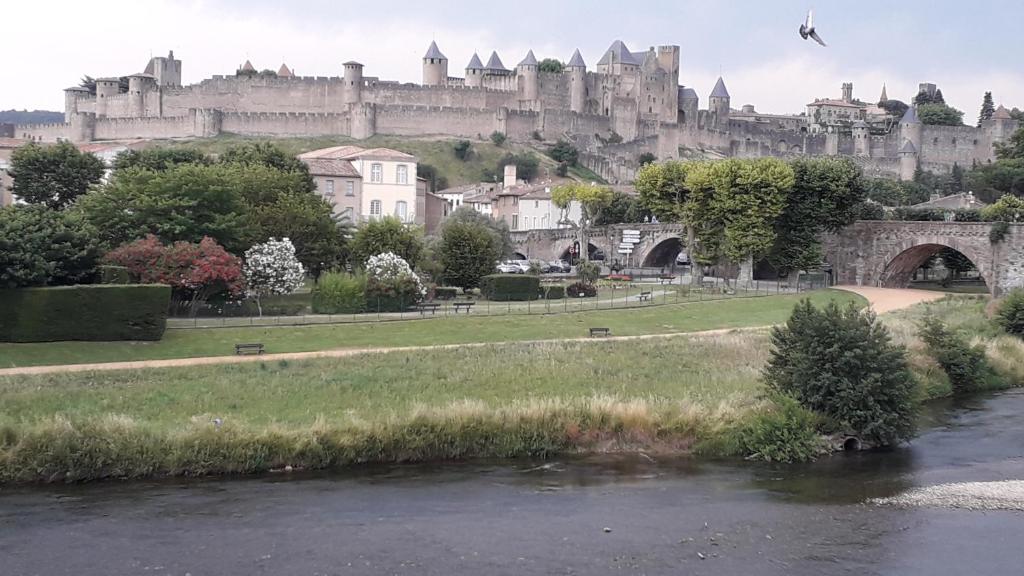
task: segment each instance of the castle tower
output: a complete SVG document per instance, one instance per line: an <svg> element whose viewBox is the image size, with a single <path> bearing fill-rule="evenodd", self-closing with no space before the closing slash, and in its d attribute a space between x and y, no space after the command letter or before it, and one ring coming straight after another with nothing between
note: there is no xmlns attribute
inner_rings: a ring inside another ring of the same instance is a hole
<svg viewBox="0 0 1024 576"><path fill-rule="evenodd" d="M278 78L294 78L294 71L289 68L285 63L282 63L277 73Z"/></svg>
<svg viewBox="0 0 1024 576"><path fill-rule="evenodd" d="M465 86L470 87L478 87L482 86L484 71L483 65L477 53L474 53L465 71Z"/></svg>
<svg viewBox="0 0 1024 576"><path fill-rule="evenodd" d="M693 88L682 87L678 90L679 94L679 101L683 114L683 123L694 128L698 125L699 111L699 96Z"/></svg>
<svg viewBox="0 0 1024 576"><path fill-rule="evenodd" d="M120 82L119 78L100 78L95 80L96 86L96 96L95 113L98 118L103 118L107 117L107 99L116 96L120 93Z"/></svg>
<svg viewBox="0 0 1024 576"><path fill-rule="evenodd" d="M674 123L678 121L679 101L680 46L670 45L657 47L657 59L660 68L666 72L668 76L665 97L662 105L661 120Z"/></svg>
<svg viewBox="0 0 1024 576"><path fill-rule="evenodd" d="M81 99L89 96L89 89L80 86L76 86L65 89L65 123L71 123L74 116L78 111L78 104Z"/></svg>
<svg viewBox="0 0 1024 576"><path fill-rule="evenodd" d="M570 107L571 111L581 114L585 112L587 92L586 89L586 65L578 49L576 49L566 67L570 75Z"/></svg>
<svg viewBox="0 0 1024 576"><path fill-rule="evenodd" d="M888 101L886 86L883 82L883 85L880 97L879 102L880 105Z"/></svg>
<svg viewBox="0 0 1024 576"><path fill-rule="evenodd" d="M71 140L76 143L81 142L89 142L94 140L96 115L92 113L82 112L77 112L70 118L71 130Z"/></svg>
<svg viewBox="0 0 1024 576"><path fill-rule="evenodd" d="M1004 106L1000 105L989 120L983 123L983 127L989 131L992 142L1003 142L1008 139L1015 133L1019 126L1019 122L1013 119L1009 112Z"/></svg>
<svg viewBox="0 0 1024 576"><path fill-rule="evenodd" d="M448 74L448 59L439 49L436 42L432 41L423 59L423 86L442 86L447 84Z"/></svg>
<svg viewBox="0 0 1024 576"><path fill-rule="evenodd" d="M173 49L166 57L152 57L143 73L153 76L158 87L181 87L182 65L181 61L174 58Z"/></svg>
<svg viewBox="0 0 1024 576"><path fill-rule="evenodd" d="M900 121L899 127L900 139L911 142L916 152L921 150L922 140L922 125L917 116L915 106L910 106Z"/></svg>
<svg viewBox="0 0 1024 576"><path fill-rule="evenodd" d="M154 78L146 74L134 74L128 77L129 83L129 87L128 91L129 99L129 115L132 117L141 117L146 116L145 109L145 93L152 89Z"/></svg>
<svg viewBox="0 0 1024 576"><path fill-rule="evenodd" d="M909 181L913 180L916 171L918 167L918 160L919 156L917 147L909 139L904 141L903 147L899 150L900 172L900 180L905 181Z"/></svg>
<svg viewBox="0 0 1024 576"><path fill-rule="evenodd" d="M861 120L857 120L852 126L852 130L854 142L854 155L860 157L870 157L870 139L869 128L865 121Z"/></svg>
<svg viewBox="0 0 1024 576"><path fill-rule="evenodd" d="M517 65L516 70L517 76L520 78L518 87L520 99L531 103L530 109L535 109L534 103L539 99L539 64L532 50L529 50L525 58Z"/></svg>
<svg viewBox="0 0 1024 576"><path fill-rule="evenodd" d="M842 84L842 101L848 103L852 103L853 99L853 83L848 82Z"/></svg>
<svg viewBox="0 0 1024 576"><path fill-rule="evenodd" d="M354 61L344 62L344 100L346 104L353 104L361 102L362 97L361 95L363 84L363 65Z"/></svg>
<svg viewBox="0 0 1024 576"><path fill-rule="evenodd" d="M723 79L719 77L709 97L709 110L713 119L713 124L717 127L723 128L728 126L730 111L730 96L724 83Z"/></svg>

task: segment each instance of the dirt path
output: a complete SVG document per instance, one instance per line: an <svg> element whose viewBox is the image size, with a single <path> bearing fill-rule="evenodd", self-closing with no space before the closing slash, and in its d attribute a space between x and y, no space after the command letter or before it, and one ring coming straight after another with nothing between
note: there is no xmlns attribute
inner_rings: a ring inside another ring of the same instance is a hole
<svg viewBox="0 0 1024 576"><path fill-rule="evenodd" d="M442 350L466 347L479 347L500 344L504 342L479 343L404 347L378 347L352 348L307 352L267 354L259 356L221 356L156 360L24 367L0 369L0 376L27 375L96 371L127 370L149 368L162 368L277 361L282 360L299 360L321 358L340 358L366 354ZM892 289L857 286L837 286L836 288L859 294L867 299L872 309L881 314L909 307L921 303L940 299L947 295L940 292L904 289ZM679 337L695 337L735 332L763 330L768 327L747 327L694 332L682 332L650 335L611 337L599 339L585 338L520 341L511 342L518 344L545 344L571 342L627 341Z"/></svg>
<svg viewBox="0 0 1024 576"><path fill-rule="evenodd" d="M860 295L867 299L871 308L878 314L882 314L903 309L922 303L938 300L948 295L947 293L923 290L882 288L863 286L845 286L834 286L838 289L855 293Z"/></svg>

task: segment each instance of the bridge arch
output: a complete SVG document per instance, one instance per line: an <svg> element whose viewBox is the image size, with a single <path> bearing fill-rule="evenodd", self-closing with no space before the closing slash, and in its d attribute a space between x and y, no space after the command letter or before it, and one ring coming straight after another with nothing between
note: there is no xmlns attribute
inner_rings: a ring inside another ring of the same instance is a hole
<svg viewBox="0 0 1024 576"><path fill-rule="evenodd" d="M646 253L643 258L638 260L643 268L653 268L668 267L674 265L676 258L685 248L684 240L679 235L674 235L657 240L653 245Z"/></svg>
<svg viewBox="0 0 1024 576"><path fill-rule="evenodd" d="M988 258L975 247L954 237L923 237L904 240L896 244L880 259L881 267L876 276L878 286L890 288L907 288L914 273L931 258L946 248L955 250L963 255L973 263L990 293L995 294L997 285L992 271L987 264Z"/></svg>

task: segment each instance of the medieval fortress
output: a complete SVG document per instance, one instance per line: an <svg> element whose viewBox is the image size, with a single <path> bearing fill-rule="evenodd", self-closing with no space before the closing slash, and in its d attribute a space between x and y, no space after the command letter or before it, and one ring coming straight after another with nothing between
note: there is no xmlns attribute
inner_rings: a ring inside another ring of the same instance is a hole
<svg viewBox="0 0 1024 576"><path fill-rule="evenodd" d="M559 73L542 72L532 50L511 70L492 52L486 64L474 53L460 78L449 75L449 60L433 42L422 60L422 84L401 83L364 75L362 63L344 62L342 77L299 77L283 64L277 73L260 73L247 62L235 75L217 76L186 86L182 84L182 62L173 55L152 58L143 72L120 78L98 78L93 91L82 86L65 89L65 123L15 126L15 137L50 142L63 139L79 142L132 139L201 138L226 133L266 137L341 135L361 139L380 134L403 136L435 135L474 139L499 131L514 141L569 139L581 150L580 162L612 182L632 180L642 153L651 153L660 159L678 158L681 147L716 156L743 157L807 155L841 155L856 158L868 174L910 178L918 167L935 172L949 172L955 163L965 167L994 159L993 145L1008 138L1019 124L1002 108L980 127L922 126L912 107L903 118L892 118L875 104L854 100L852 83L842 86L842 99L817 99L800 115L760 114L750 104L734 110L724 82L720 77L702 110L696 90L680 85L680 47L660 46L632 53L622 41L615 41L590 68L578 50Z"/></svg>

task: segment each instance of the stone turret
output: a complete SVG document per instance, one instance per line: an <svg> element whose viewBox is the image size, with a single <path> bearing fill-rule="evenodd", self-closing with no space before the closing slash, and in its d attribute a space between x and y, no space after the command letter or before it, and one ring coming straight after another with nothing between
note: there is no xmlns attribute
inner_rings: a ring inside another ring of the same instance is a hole
<svg viewBox="0 0 1024 576"><path fill-rule="evenodd" d="M578 49L576 49L566 67L570 76L570 107L571 111L581 114L585 112L586 104L586 65Z"/></svg>
<svg viewBox="0 0 1024 576"><path fill-rule="evenodd" d="M857 120L852 127L852 131L854 142L854 155L860 157L870 157L870 139L869 128L867 124L864 120Z"/></svg>
<svg viewBox="0 0 1024 576"><path fill-rule="evenodd" d="M82 112L77 112L70 117L71 131L70 137L73 142L89 142L94 140L95 131L96 115L92 113Z"/></svg>
<svg viewBox="0 0 1024 576"><path fill-rule="evenodd" d="M1000 105L993 114L991 118L983 123L983 127L989 131L992 142L1002 142L1010 138L1016 131L1021 123L1013 119L1009 112L1004 106Z"/></svg>
<svg viewBox="0 0 1024 576"><path fill-rule="evenodd" d="M120 92L120 82L119 78L100 78L95 80L96 86L96 98L95 113L98 118L103 118L107 117L108 104L107 100L112 97L117 96Z"/></svg>
<svg viewBox="0 0 1024 576"><path fill-rule="evenodd" d="M657 58L659 67L666 72L668 76L667 93L663 101L660 115L663 121L676 123L679 109L679 90L678 92L680 61L680 47L673 45L657 46Z"/></svg>
<svg viewBox="0 0 1024 576"><path fill-rule="evenodd" d="M154 77L147 74L134 74L128 77L129 83L129 112L131 117L141 117L146 116L145 105L145 94L155 88L155 81Z"/></svg>
<svg viewBox="0 0 1024 576"><path fill-rule="evenodd" d="M530 50L522 61L516 66L516 72L519 79L520 100L535 102L539 99L539 64L532 50ZM531 110L535 107L531 105Z"/></svg>
<svg viewBox="0 0 1024 576"><path fill-rule="evenodd" d="M442 86L447 84L448 74L448 59L439 49L436 42L432 41L423 59L423 85L428 86Z"/></svg>
<svg viewBox="0 0 1024 576"><path fill-rule="evenodd" d="M80 100L89 96L89 89L79 86L64 89L65 97L65 122L70 123L73 117L78 111L78 105Z"/></svg>
<svg viewBox="0 0 1024 576"><path fill-rule="evenodd" d="M143 73L154 77L156 85L160 87L180 87L182 75L182 61L175 59L173 50L165 57L152 57Z"/></svg>
<svg viewBox="0 0 1024 576"><path fill-rule="evenodd" d="M470 87L478 87L482 86L484 71L484 67L477 53L474 53L465 71L465 86Z"/></svg>
<svg viewBox="0 0 1024 576"><path fill-rule="evenodd" d="M728 126L730 111L730 96L724 83L723 77L719 77L709 97L709 110L713 119L713 123L716 127L723 128Z"/></svg>
<svg viewBox="0 0 1024 576"><path fill-rule="evenodd" d="M899 127L901 140L911 141L915 150L920 152L922 143L922 124L919 120L914 106L910 106L900 121Z"/></svg>
<svg viewBox="0 0 1024 576"><path fill-rule="evenodd" d="M361 102L362 98L363 76L363 65L354 61L344 62L344 99L347 104L353 104Z"/></svg>
<svg viewBox="0 0 1024 576"><path fill-rule="evenodd" d="M904 141L903 147L899 150L900 174L900 180L905 181L909 181L913 180L916 171L918 167L918 160L919 156L917 147L909 139Z"/></svg>
<svg viewBox="0 0 1024 576"><path fill-rule="evenodd" d="M853 99L853 83L849 82L842 84L842 101L848 103L852 103Z"/></svg>
<svg viewBox="0 0 1024 576"><path fill-rule="evenodd" d="M680 108L683 112L682 123L692 127L698 126L699 110L699 97L694 89L686 87L680 87L678 91L679 93L678 99Z"/></svg>

